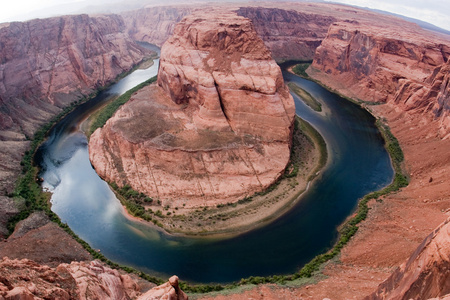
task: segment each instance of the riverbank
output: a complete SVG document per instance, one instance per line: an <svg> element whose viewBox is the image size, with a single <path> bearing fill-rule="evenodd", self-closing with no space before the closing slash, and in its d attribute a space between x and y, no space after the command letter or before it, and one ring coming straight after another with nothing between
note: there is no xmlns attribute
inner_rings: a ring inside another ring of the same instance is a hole
<svg viewBox="0 0 450 300"><path fill-rule="evenodd" d="M200 209L196 209L180 207L173 208L163 207L157 203L146 204L142 205L146 212L152 212L151 221L171 234L185 236L230 237L264 226L284 214L301 199L301 195L306 191L314 179L326 165L327 157L326 144L318 132L306 122L297 117L293 138L293 144L291 154L291 161L282 177L267 190L237 202ZM120 197L129 218L136 220L136 214L128 208L135 207L127 203L125 197Z"/></svg>

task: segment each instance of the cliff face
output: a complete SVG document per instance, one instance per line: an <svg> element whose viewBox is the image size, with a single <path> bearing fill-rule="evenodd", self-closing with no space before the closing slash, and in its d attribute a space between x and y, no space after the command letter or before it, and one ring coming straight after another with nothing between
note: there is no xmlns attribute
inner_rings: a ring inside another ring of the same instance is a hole
<svg viewBox="0 0 450 300"><path fill-rule="evenodd" d="M423 32L408 31L398 27L390 27L368 26L354 21L335 23L330 27L327 37L317 50L310 74L319 79L331 87L346 95L367 101L384 103L391 102L404 111L423 112L441 120L441 134L444 136L450 132L448 94L448 74L450 50L450 41L428 36ZM319 70L322 74L314 71Z"/></svg>
<svg viewBox="0 0 450 300"><path fill-rule="evenodd" d="M147 42L160 46L172 35L175 25L184 17L192 11L193 7L185 7L181 6L173 7L166 7L153 7L145 8L133 11L125 12L121 14L125 22L126 27L129 34L135 40Z"/></svg>
<svg viewBox="0 0 450 300"><path fill-rule="evenodd" d="M1 184L0 189L9 192L18 173L20 159L28 144L25 136L32 137L35 130L66 106L113 80L121 73L129 69L149 53L137 45L125 32L125 25L121 17L112 15L92 17L84 15L43 19L38 19L21 23L17 22L6 24L0 28L0 109L0 157L3 165L0 171Z"/></svg>
<svg viewBox="0 0 450 300"><path fill-rule="evenodd" d="M222 8L225 11L235 11L239 15L250 19L254 25L255 29L266 45L272 52L272 56L276 59L293 59L312 60L316 49L325 37L329 26L338 19L334 17L312 12L305 13L294 10L287 10L271 7L236 7L229 5ZM175 25L184 17L200 7L199 5L190 5L192 6L156 7L150 7L133 11L122 13L129 34L136 40L148 42L161 46L169 37L173 32Z"/></svg>
<svg viewBox="0 0 450 300"><path fill-rule="evenodd" d="M142 59L146 52L132 41L125 33L125 24L119 16L106 16L90 17L86 15L80 15L46 19L38 19L22 23L16 22L0 29L0 38L2 42L0 50L0 88L2 121L0 125L1 130L19 127L27 134L31 135L36 127L34 120L35 116L59 110L53 106L62 107L81 96L107 84L119 74L127 70Z"/></svg>
<svg viewBox="0 0 450 300"><path fill-rule="evenodd" d="M4 257L0 262L0 298L5 299L139 299L157 299L187 300L188 296L178 288L178 278L174 276L170 278L169 282L154 288L142 294L137 281L127 274L122 274L105 266L98 261L84 262L73 262L69 264L61 264L55 268L38 264L28 259L18 260L11 260Z"/></svg>
<svg viewBox="0 0 450 300"><path fill-rule="evenodd" d="M140 91L108 121L104 128L95 132L90 139L90 159L99 175L120 185L129 184L135 189L162 200L163 205L185 206L190 207L232 202L266 188L280 176L288 162L294 112L294 103L283 81L280 69L270 57L270 52L255 32L250 21L233 13L224 13L204 11L184 18L176 27L173 35L162 47L157 86L151 86Z"/></svg>
<svg viewBox="0 0 450 300"><path fill-rule="evenodd" d="M374 293L364 299L366 300L385 299L426 299L446 296L450 296L450 218L431 233L420 245L406 262L399 267L387 280L382 283Z"/></svg>
<svg viewBox="0 0 450 300"><path fill-rule="evenodd" d="M251 19L259 36L262 38L265 44L272 52L272 56L277 59L291 59L312 60L316 49L324 38L330 25L337 20L335 17L322 15L311 13L305 13L293 10L287 10L275 8L253 7L242 7L237 10L238 15Z"/></svg>

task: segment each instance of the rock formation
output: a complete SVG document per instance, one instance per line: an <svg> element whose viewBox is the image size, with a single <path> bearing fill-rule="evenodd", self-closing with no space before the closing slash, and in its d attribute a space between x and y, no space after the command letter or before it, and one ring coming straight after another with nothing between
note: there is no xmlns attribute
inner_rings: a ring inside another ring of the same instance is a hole
<svg viewBox="0 0 450 300"><path fill-rule="evenodd" d="M161 285L150 290L137 298L137 300L144 300L159 299L164 300L162 299L173 300L188 300L188 296L179 288L178 281L179 280L177 276L172 276L169 281Z"/></svg>
<svg viewBox="0 0 450 300"><path fill-rule="evenodd" d="M19 209L16 206L13 199L5 196L0 196L0 241L6 237L8 236L9 232L7 225L11 217L19 213Z"/></svg>
<svg viewBox="0 0 450 300"><path fill-rule="evenodd" d="M0 104L0 159L2 166L0 173L0 190L10 192L20 169L19 162L28 144L26 137L32 137L37 128L59 112L64 107L114 80L119 75L143 59L149 52L136 44L125 32L125 25L121 17L112 15L90 17L86 15L79 15L1 24L0 31Z"/></svg>
<svg viewBox="0 0 450 300"><path fill-rule="evenodd" d="M280 176L288 162L294 112L294 103L284 82L280 70L262 41L257 35L250 21L231 12L203 11L185 18L176 26L174 34L162 47L158 82L159 86L151 86L139 92L108 121L104 128L95 132L90 139L90 159L99 175L109 181L115 181L120 185L129 184L135 189L162 200L164 205L185 206L190 207L232 202L266 188Z"/></svg>
<svg viewBox="0 0 450 300"><path fill-rule="evenodd" d="M393 26L383 27L379 25L368 25L354 21L334 23L330 28L327 37L317 50L310 74L346 95L366 101L386 103L391 102L404 111L412 111L423 112L441 120L441 134L444 138L450 131L450 115L448 74L450 50L450 39L445 39L434 36L430 33L420 32L420 28L407 29ZM315 70L322 71L318 74Z"/></svg>
<svg viewBox="0 0 450 300"><path fill-rule="evenodd" d="M387 280L383 282L373 294L365 298L366 300L385 299L426 299L439 297L450 296L450 218L431 233L420 245L406 262L399 267Z"/></svg>
<svg viewBox="0 0 450 300"><path fill-rule="evenodd" d="M54 268L45 265L41 265L28 259L18 260L12 260L4 257L0 262L0 299L7 299L114 299L163 300L188 300L187 296L178 286L178 280L176 276L171 277L167 283L152 289L142 294L136 279L127 274L108 268L98 261L84 262L73 262L69 264L61 264Z"/></svg>

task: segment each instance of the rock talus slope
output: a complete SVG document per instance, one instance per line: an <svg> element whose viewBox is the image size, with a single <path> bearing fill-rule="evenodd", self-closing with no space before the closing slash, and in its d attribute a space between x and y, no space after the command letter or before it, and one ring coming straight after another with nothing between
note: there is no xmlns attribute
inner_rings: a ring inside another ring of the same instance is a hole
<svg viewBox="0 0 450 300"><path fill-rule="evenodd" d="M129 184L135 189L162 200L163 205L184 205L190 207L233 202L266 188L281 175L289 159L294 111L293 100L284 84L280 70L262 41L257 35L250 21L231 12L203 11L184 18L175 28L174 34L164 45L161 52L158 86L151 86L140 91L107 122L106 126L92 135L90 142L90 159L99 175L120 185Z"/></svg>
<svg viewBox="0 0 450 300"><path fill-rule="evenodd" d="M348 96L371 102L393 102L399 108L406 111L425 113L441 121L440 134L444 137L450 133L449 74L450 40L427 34L414 29L406 30L400 27L389 27L371 26L355 21L334 23L330 28L327 37L317 49L310 74L331 87ZM314 70L319 70L322 74L317 74Z"/></svg>

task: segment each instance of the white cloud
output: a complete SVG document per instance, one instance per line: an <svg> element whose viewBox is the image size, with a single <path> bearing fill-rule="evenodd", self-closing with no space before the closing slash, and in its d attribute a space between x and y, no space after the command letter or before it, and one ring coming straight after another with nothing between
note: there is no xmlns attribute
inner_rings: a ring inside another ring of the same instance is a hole
<svg viewBox="0 0 450 300"><path fill-rule="evenodd" d="M445 29L450 30L450 3L446 0L379 0L375 1L371 0L325 0L331 2L335 2L369 8L382 10L421 20Z"/></svg>

